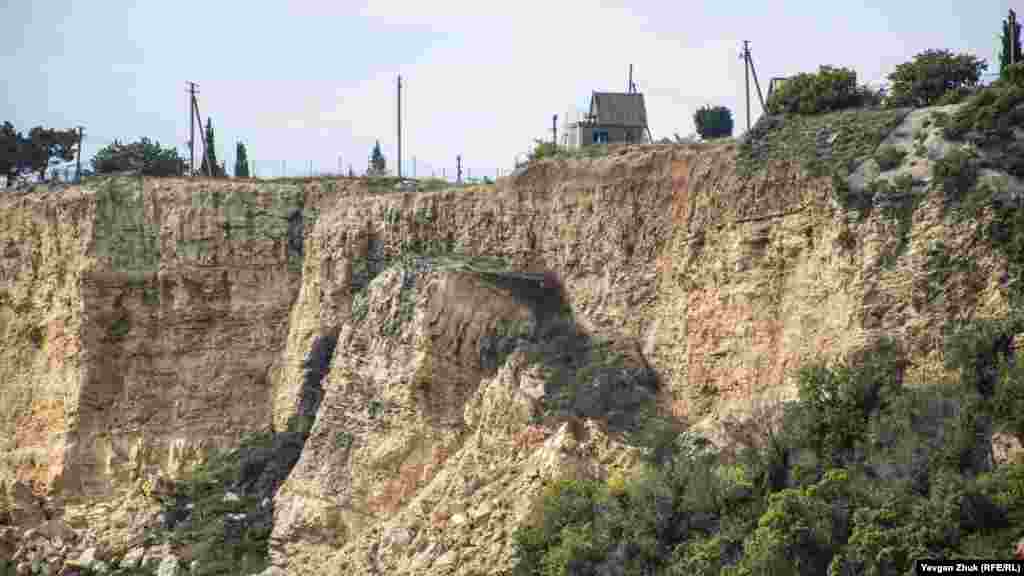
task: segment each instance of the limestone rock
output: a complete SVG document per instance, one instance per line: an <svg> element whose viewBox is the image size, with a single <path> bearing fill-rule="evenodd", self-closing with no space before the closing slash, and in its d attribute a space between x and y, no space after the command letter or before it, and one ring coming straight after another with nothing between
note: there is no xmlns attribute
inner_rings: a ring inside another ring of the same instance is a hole
<svg viewBox="0 0 1024 576"><path fill-rule="evenodd" d="M1024 449L1019 438L1011 434L998 432L993 434L991 439L993 464L999 466L1020 461L1024 461Z"/></svg>

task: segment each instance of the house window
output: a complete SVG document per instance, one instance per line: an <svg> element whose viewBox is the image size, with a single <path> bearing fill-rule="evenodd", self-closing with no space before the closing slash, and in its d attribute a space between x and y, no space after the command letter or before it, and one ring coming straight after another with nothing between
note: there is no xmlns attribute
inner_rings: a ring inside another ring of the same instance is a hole
<svg viewBox="0 0 1024 576"><path fill-rule="evenodd" d="M593 133L593 143L598 144L608 144L608 130L595 130Z"/></svg>

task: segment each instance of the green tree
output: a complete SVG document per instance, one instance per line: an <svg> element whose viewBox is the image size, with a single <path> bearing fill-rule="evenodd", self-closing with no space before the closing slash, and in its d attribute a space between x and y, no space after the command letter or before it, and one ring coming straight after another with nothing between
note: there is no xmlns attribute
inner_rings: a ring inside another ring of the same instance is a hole
<svg viewBox="0 0 1024 576"><path fill-rule="evenodd" d="M13 149L14 168L12 172L15 176L24 172L31 172L38 173L41 180L45 180L46 172L50 165L52 160L65 161L70 161L74 159L78 144L78 134L74 129L62 130L54 129L37 126L30 131L27 139L15 133L12 140L13 126L9 130L5 124L4 131L5 147ZM8 168L8 174L12 169Z"/></svg>
<svg viewBox="0 0 1024 576"><path fill-rule="evenodd" d="M249 170L246 147L243 142L238 141L236 148L236 156L234 174L236 178L249 178Z"/></svg>
<svg viewBox="0 0 1024 576"><path fill-rule="evenodd" d="M1011 62L1010 56L1013 55L1013 63L1024 62L1024 53L1022 53L1021 34L1021 24L1016 21L1016 15L1014 11L1010 10L1010 18L1004 20L1002 26L1002 33L1000 37L999 70L1000 74L1000 78L1006 79L1007 75L1007 69ZM1011 19L1013 23L1013 44L1011 47Z"/></svg>
<svg viewBox="0 0 1024 576"><path fill-rule="evenodd" d="M809 115L855 107L869 103L868 90L857 86L857 76L855 70L822 65L817 73L801 73L790 78L770 94L765 105L770 114L787 113Z"/></svg>
<svg viewBox="0 0 1024 576"><path fill-rule="evenodd" d="M159 143L143 137L138 142L123 144L117 140L98 151L91 161L93 170L98 174L128 171L136 171L149 176L171 176L180 175L184 165L184 160L173 147L162 148Z"/></svg>
<svg viewBox="0 0 1024 576"><path fill-rule="evenodd" d="M207 174L208 165L212 167L209 173L214 177L222 177L226 176L225 171L220 163L217 162L216 153L215 137L211 117L208 117L205 129L206 152L202 160L200 171L201 174Z"/></svg>
<svg viewBox="0 0 1024 576"><path fill-rule="evenodd" d="M8 186L12 185L18 171L19 164L22 160L21 153L21 149L23 137L14 127L10 122L5 121L0 129L0 175L6 176Z"/></svg>
<svg viewBox="0 0 1024 576"><path fill-rule="evenodd" d="M369 165L368 175L382 175L386 174L386 160L381 150L379 140L377 140L371 154Z"/></svg>
<svg viewBox="0 0 1024 576"><path fill-rule="evenodd" d="M987 66L986 61L969 54L955 54L947 50L927 50L916 55L911 61L898 65L895 71L888 75L891 85L889 100L889 105L920 107L935 105L941 99L949 93L962 92L967 89L976 86L983 71ZM947 95L946 102L951 101Z"/></svg>
<svg viewBox="0 0 1024 576"><path fill-rule="evenodd" d="M727 107L721 106L704 106L695 112L693 117L696 128L701 137L706 140L715 138L728 137L732 135L734 123L731 111Z"/></svg>

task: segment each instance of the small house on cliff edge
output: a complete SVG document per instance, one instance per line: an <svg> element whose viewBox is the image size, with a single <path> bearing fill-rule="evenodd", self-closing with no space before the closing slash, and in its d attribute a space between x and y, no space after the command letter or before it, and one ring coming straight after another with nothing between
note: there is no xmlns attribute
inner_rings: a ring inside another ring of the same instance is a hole
<svg viewBox="0 0 1024 576"><path fill-rule="evenodd" d="M593 92L589 110L583 120L570 123L563 132L562 145L571 148L595 144L624 143L643 143L651 141L644 99L642 93L627 93Z"/></svg>

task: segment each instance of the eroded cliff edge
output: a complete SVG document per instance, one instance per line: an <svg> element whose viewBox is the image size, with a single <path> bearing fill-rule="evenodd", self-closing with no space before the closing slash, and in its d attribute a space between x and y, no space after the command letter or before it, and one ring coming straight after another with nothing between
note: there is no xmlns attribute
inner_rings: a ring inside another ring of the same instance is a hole
<svg viewBox="0 0 1024 576"><path fill-rule="evenodd" d="M897 337L911 352L908 383L942 375L941 329L950 320L1005 311L1006 262L973 240L977 228L951 220L930 192L904 225L881 210L861 216L837 202L832 179L809 176L797 163L773 163L751 178L737 174L735 143L717 145L631 147L599 159L542 162L492 187L425 193L370 193L363 182L232 183L118 179L57 193L42 191L0 199L5 249L0 288L3 394L31 390L5 439L10 472L67 496L108 494L158 472L171 477L215 446L228 446L242 433L272 425L280 431L297 415L313 418L304 450L274 501L274 561L290 573L505 573L511 565L510 533L527 513L546 480L569 473L602 476L632 463L632 449L616 432L614 414L648 391L679 416L707 425L763 394L792 394L792 370L805 360L841 355L884 333ZM538 419L537 407L554 395L552 371L560 371L589 391L580 420ZM942 280L941 298L928 296L928 251L938 242L975 263L970 273L953 271ZM324 337L338 342L326 371L317 382L315 412L309 413L308 355ZM545 357L567 333L580 359ZM550 278L558 280L557 313L545 312Z"/></svg>

